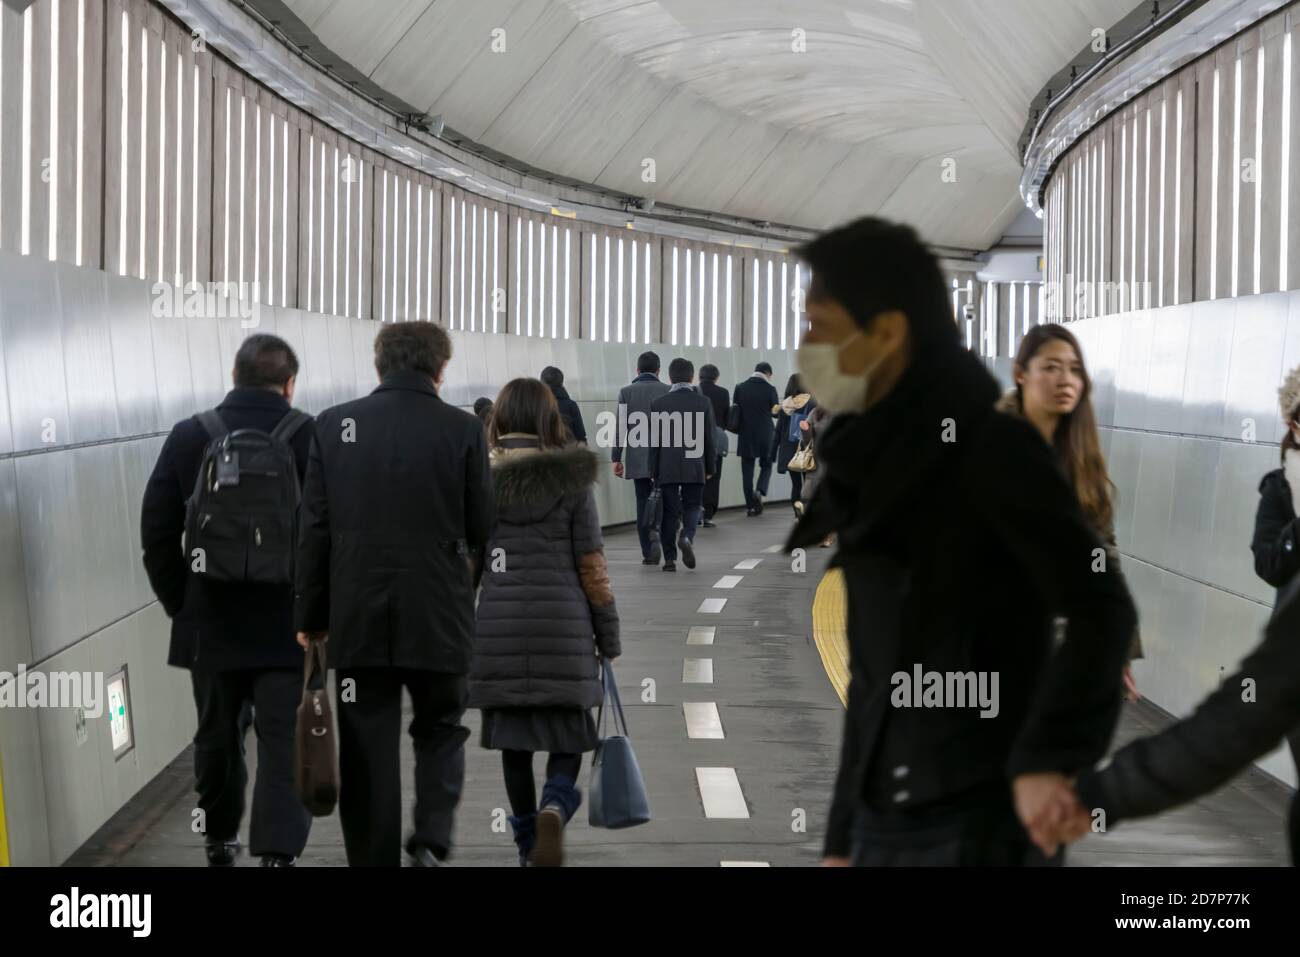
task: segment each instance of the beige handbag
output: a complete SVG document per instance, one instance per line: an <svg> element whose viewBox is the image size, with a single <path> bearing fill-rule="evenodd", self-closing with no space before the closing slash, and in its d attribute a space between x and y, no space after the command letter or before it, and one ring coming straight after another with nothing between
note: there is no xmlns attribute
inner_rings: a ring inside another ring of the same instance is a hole
<svg viewBox="0 0 1300 957"><path fill-rule="evenodd" d="M787 466L787 471L803 473L814 471L817 467L812 443L805 444L801 443L792 456Z"/></svg>

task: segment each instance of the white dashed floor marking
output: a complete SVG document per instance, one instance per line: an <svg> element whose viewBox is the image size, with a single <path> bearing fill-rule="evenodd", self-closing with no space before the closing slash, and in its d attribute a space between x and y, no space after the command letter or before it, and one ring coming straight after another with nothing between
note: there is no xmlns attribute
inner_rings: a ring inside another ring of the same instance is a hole
<svg viewBox="0 0 1300 957"><path fill-rule="evenodd" d="M686 644L713 645L716 631L715 626L692 626L689 631Z"/></svg>
<svg viewBox="0 0 1300 957"><path fill-rule="evenodd" d="M741 561L733 567L737 570L751 570L755 568L761 563L762 559L756 558L749 558Z"/></svg>
<svg viewBox="0 0 1300 957"><path fill-rule="evenodd" d="M702 601L696 613L720 613L723 609L726 603L727 599L723 598L707 598Z"/></svg>
<svg viewBox="0 0 1300 957"><path fill-rule="evenodd" d="M735 819L748 819L750 815L735 769L730 767L696 767L696 775L706 818Z"/></svg>
<svg viewBox="0 0 1300 957"><path fill-rule="evenodd" d="M685 658L683 663L682 683L694 683L709 684L713 683L713 663L711 658Z"/></svg>
<svg viewBox="0 0 1300 957"><path fill-rule="evenodd" d="M729 575L721 577L714 585L713 588L718 589L730 589L735 588L737 584L743 580L743 576L735 575Z"/></svg>
<svg viewBox="0 0 1300 957"><path fill-rule="evenodd" d="M684 702L683 707L687 728L688 737L694 739L721 739L725 738L716 702Z"/></svg>

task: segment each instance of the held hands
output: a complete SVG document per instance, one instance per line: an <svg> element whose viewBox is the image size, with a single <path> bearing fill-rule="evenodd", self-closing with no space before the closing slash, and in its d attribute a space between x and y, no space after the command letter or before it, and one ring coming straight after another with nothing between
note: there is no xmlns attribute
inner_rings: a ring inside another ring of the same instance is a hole
<svg viewBox="0 0 1300 957"><path fill-rule="evenodd" d="M1071 780L1058 772L1024 774L1013 780L1014 801L1017 814L1033 841L1047 857L1054 856L1060 844L1074 842L1090 830L1091 816L1079 801Z"/></svg>
<svg viewBox="0 0 1300 957"><path fill-rule="evenodd" d="M613 472L616 477L623 477L624 471L623 463L621 461L612 463Z"/></svg>
<svg viewBox="0 0 1300 957"><path fill-rule="evenodd" d="M803 432L809 431L809 425L806 419L799 422L799 429Z"/></svg>
<svg viewBox="0 0 1300 957"><path fill-rule="evenodd" d="M319 641L324 642L328 640L328 631L308 632L299 631L296 636L297 642L303 649L307 648L310 641Z"/></svg>

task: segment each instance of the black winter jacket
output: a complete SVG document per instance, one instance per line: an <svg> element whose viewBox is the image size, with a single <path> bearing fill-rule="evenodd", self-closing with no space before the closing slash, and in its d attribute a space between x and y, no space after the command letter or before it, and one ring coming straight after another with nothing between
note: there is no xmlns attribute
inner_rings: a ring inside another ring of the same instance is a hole
<svg viewBox="0 0 1300 957"><path fill-rule="evenodd" d="M476 627L476 643L470 674L469 706L480 708L557 706L590 708L601 703L602 692L597 654L614 658L620 654L619 621L603 555L601 531L592 487L597 479L600 460L595 453L577 445L560 450L536 450L536 438L503 438L507 450L494 460L492 470L497 507L497 526L484 552Z"/></svg>
<svg viewBox="0 0 1300 957"><path fill-rule="evenodd" d="M1276 747L1285 735L1300 733L1300 577L1295 577L1283 588L1260 645L1243 660L1238 671L1224 680L1189 716L1157 734L1134 741L1117 752L1102 770L1090 770L1079 776L1076 787L1081 801L1108 830L1121 820L1155 814L1214 791ZM1291 862L1300 865L1300 793L1292 796L1290 838Z"/></svg>
<svg viewBox="0 0 1300 957"><path fill-rule="evenodd" d="M181 546L187 500L193 492L204 450L211 439L195 416L177 423L167 438L145 489L141 514L143 561L153 590L172 621L168 664L202 671L302 666L303 654L295 639L292 615L294 590L289 586L252 585L210 582L191 574ZM270 432L291 407L281 395L261 388L234 388L216 408L228 430L250 428ZM301 483L306 467L312 431L310 421L299 427L291 441Z"/></svg>
<svg viewBox="0 0 1300 957"><path fill-rule="evenodd" d="M587 442L587 435L578 403L571 398L562 385L551 389L556 399L559 412L567 427L573 439L584 444Z"/></svg>
<svg viewBox="0 0 1300 957"><path fill-rule="evenodd" d="M1005 781L1022 773L1051 771L1073 773L1102 757L1118 717L1126 645L1136 620L1135 608L1119 575L1092 572L1102 546L1042 439L1027 422L993 411L999 388L977 359L954 346L950 351L917 359L890 393L866 413L838 415L817 438L819 468L826 470L803 519L796 525L786 548L814 545L834 530L847 590L851 677L841 758L824 850L835 857L849 854L852 816L861 804L880 810L915 810ZM896 699L898 675L912 676L919 667L925 673L999 676L994 707L919 707L911 697ZM1064 643L1053 647L1054 617L1069 618Z"/></svg>
<svg viewBox="0 0 1300 957"><path fill-rule="evenodd" d="M1260 499L1257 509L1254 533L1251 546L1258 576L1279 591L1293 580L1300 569L1300 541L1297 537L1298 526L1291 488L1282 467L1266 473L1259 486Z"/></svg>
<svg viewBox="0 0 1300 957"><path fill-rule="evenodd" d="M370 395L323 411L317 420L303 496L296 588L295 624L301 631L329 631L329 663L337 668L396 667L462 675L467 672L473 643L473 594L468 553L485 545L492 523L492 495L484 429L479 419L442 401L428 377L416 372L391 373Z"/></svg>

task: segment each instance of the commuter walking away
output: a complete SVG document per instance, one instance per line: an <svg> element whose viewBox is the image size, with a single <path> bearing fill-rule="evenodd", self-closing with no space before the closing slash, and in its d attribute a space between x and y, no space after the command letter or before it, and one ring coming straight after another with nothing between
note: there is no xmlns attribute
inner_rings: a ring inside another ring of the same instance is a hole
<svg viewBox="0 0 1300 957"><path fill-rule="evenodd" d="M579 405L569 395L564 386L564 373L554 366L549 366L542 370L540 379L552 392L556 400L558 410L572 440L586 445L587 437Z"/></svg>
<svg viewBox="0 0 1300 957"><path fill-rule="evenodd" d="M788 379L784 396L781 401L773 443L773 455L778 473L786 474L791 459L801 444L806 443L808 431L807 422L817 403L804 387L799 375L795 373ZM791 486L791 501L796 517L803 514L804 506L802 495L804 473L797 471L789 471Z"/></svg>
<svg viewBox="0 0 1300 957"><path fill-rule="evenodd" d="M804 433L808 447L813 453L815 460L817 436L831 426L831 417L824 407L814 405L812 412L800 426ZM805 474L801 492L802 502L801 517L808 504L812 501L824 470L819 466ZM834 533L830 532L819 544L819 547L830 547L834 542Z"/></svg>
<svg viewBox="0 0 1300 957"><path fill-rule="evenodd" d="M312 819L294 788L296 710L301 699L303 652L294 641L292 560L294 523L311 440L311 417L291 408L299 365L291 346L276 336L256 333L243 341L234 359L233 388L215 409L177 423L168 435L145 490L141 518L144 564L153 590L172 622L168 664L189 669L197 716L194 758L198 807L203 813L206 857L211 866L232 866L237 856L247 777L243 746L250 715L257 738L257 770L250 826L250 852L265 866L292 866L306 846ZM205 462L215 469L218 443L229 442L244 465L281 459L292 467L274 477L236 472L225 488L198 478ZM259 515L266 527L250 554L247 529L251 518ZM236 541L222 534L238 528Z"/></svg>
<svg viewBox="0 0 1300 957"><path fill-rule="evenodd" d="M1115 536L1113 502L1115 487L1108 475L1091 399L1091 381L1076 337L1062 324L1044 324L1032 327L1022 340L1013 364L1014 387L998 401L997 410L1028 419L1047 442L1105 548L1105 559L1110 570L1120 574L1120 556ZM1123 675L1124 688L1131 701L1140 698L1132 673L1131 660L1142 657L1139 630L1135 627Z"/></svg>
<svg viewBox="0 0 1300 957"><path fill-rule="evenodd" d="M397 866L402 859L400 755L403 687L409 693L414 714L409 730L415 749L414 831L404 845L417 866L435 867L450 855L453 817L463 786L467 678L474 637L474 596L469 555L486 544L493 520L492 493L484 428L473 415L443 402L439 393L452 342L441 325L424 321L384 325L374 341L379 386L368 396L325 410L317 420L304 493L296 610L300 644L325 639L336 675L340 776L339 813L349 865Z"/></svg>
<svg viewBox="0 0 1300 957"><path fill-rule="evenodd" d="M470 706L482 709L482 746L500 751L520 865L557 866L563 862L563 830L583 800L578 782L583 753L596 749L597 731L590 709L602 701L600 657L612 660L620 654L619 620L607 572L593 487L600 468L596 453L570 443L551 391L536 379L514 379L500 392L490 432L498 523L479 568L481 583L477 613L477 637L470 678ZM549 753L539 807L533 771L534 752Z"/></svg>
<svg viewBox="0 0 1300 957"><path fill-rule="evenodd" d="M910 227L866 217L825 234L799 251L813 272L806 308L810 325L797 354L800 377L835 421L817 436L820 487L787 542L787 550L814 545L835 529L838 547L831 563L844 571L851 673L844 738L825 840L828 865L1059 864L1064 854L1043 853L1032 838L1057 822L1070 777L1102 757L1119 716L1122 666L1137 615L1121 577L1093 572L1100 540L1043 440L1026 421L994 412L998 385L959 339L939 262ZM1053 638L1056 614L1069 622L1059 647ZM939 677L941 702L932 702L929 673Z"/></svg>
<svg viewBox="0 0 1300 957"><path fill-rule="evenodd" d="M1266 473L1261 480L1252 546L1257 576L1279 591L1276 604L1281 604L1281 591L1296 580L1300 567L1300 506L1300 366L1289 373L1279 390L1280 413L1286 430L1281 442L1281 467ZM1286 735L1292 757L1300 771L1300 723ZM1292 847L1300 847L1300 813L1293 802L1290 822ZM1300 863L1300 858L1293 858L1294 863Z"/></svg>
<svg viewBox="0 0 1300 957"><path fill-rule="evenodd" d="M645 524L646 504L654 485L649 469L649 442L623 448L624 435L618 434L611 453L614 475L633 481L636 499L636 517L638 537L643 557L643 565L658 565L661 555L661 547L658 528L653 531ZM668 392L669 386L658 379L660 360L656 353L648 351L638 357L637 374L630 384L621 388L618 397L618 405L630 423L636 415L648 422L651 402Z"/></svg>
<svg viewBox="0 0 1300 957"><path fill-rule="evenodd" d="M712 465L712 476L706 481L703 496L703 513L702 528L715 527L712 518L717 514L720 498L720 485L723 460L728 455L728 441L725 426L730 405L730 396L727 389L717 384L720 373L716 365L706 364L699 369L700 391L711 403L715 422L714 433L715 460Z"/></svg>
<svg viewBox="0 0 1300 957"><path fill-rule="evenodd" d="M705 485L712 476L708 465L715 460L714 435L715 424L712 403L693 388L694 365L686 358L675 358L669 365L670 391L652 402L651 411L656 420L670 423L667 443L656 443L650 450L650 473L657 487L661 490L663 509L661 536L664 558L663 571L675 572L678 549L688 570L695 568L694 536L700 514Z"/></svg>
<svg viewBox="0 0 1300 957"><path fill-rule="evenodd" d="M779 411L779 397L775 388L771 383L772 367L766 362L759 362L749 377L735 386L734 403L729 413L728 429L738 434L737 453L741 459L742 483L748 516L762 515L764 498L768 493L773 458L772 449L775 433L773 418ZM754 470L756 462L760 467L756 487L754 481Z"/></svg>
<svg viewBox="0 0 1300 957"><path fill-rule="evenodd" d="M490 398L486 397L480 397L474 401L473 410L474 414L478 417L486 429L490 422L494 404Z"/></svg>

